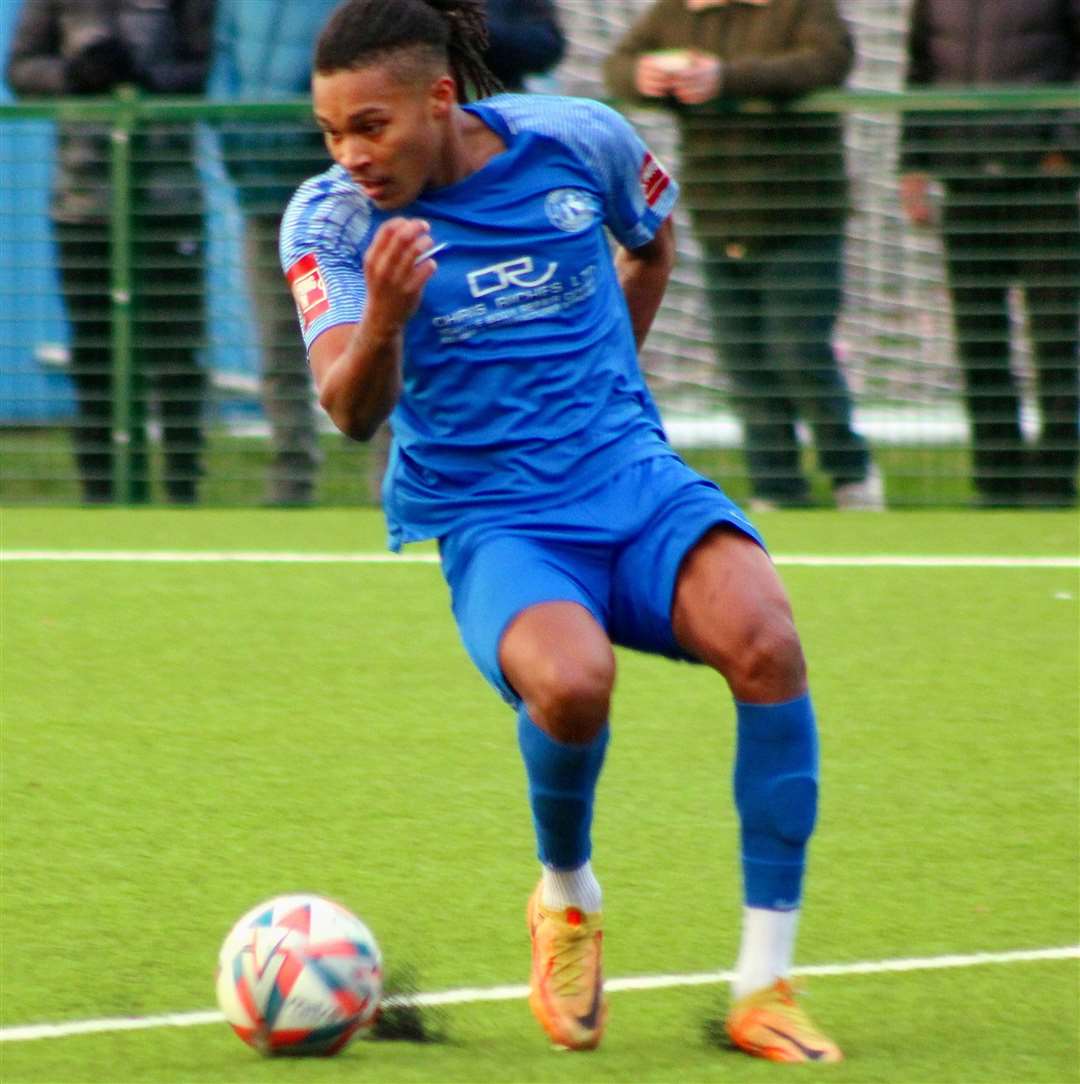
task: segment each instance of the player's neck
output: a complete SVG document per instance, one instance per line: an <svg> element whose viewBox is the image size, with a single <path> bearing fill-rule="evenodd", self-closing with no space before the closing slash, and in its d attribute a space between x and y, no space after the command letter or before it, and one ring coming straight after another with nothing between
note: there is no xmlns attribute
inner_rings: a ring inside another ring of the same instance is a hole
<svg viewBox="0 0 1080 1084"><path fill-rule="evenodd" d="M476 115L455 106L448 129L448 133L443 156L430 186L438 188L457 183L481 169L492 158L506 150L506 145L502 138Z"/></svg>

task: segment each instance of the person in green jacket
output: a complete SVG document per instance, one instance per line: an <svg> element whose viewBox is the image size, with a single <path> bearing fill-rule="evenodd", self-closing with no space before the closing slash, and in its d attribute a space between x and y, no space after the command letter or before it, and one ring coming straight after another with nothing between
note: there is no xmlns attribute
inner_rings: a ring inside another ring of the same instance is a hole
<svg viewBox="0 0 1080 1084"><path fill-rule="evenodd" d="M851 397L831 339L842 299L843 235L848 193L839 117L775 112L734 113L717 104L735 99L787 100L817 89L842 85L855 55L851 36L833 0L657 0L628 31L605 62L608 90L625 102L661 104L674 110L679 122L683 156L680 181L705 261L707 286L720 361L730 377L733 401L743 425L752 509L802 505L809 501L809 485L801 465L797 423L805 420L812 434L820 466L831 478L836 504L841 508L875 510L884 508L884 485L864 439L853 429Z"/></svg>

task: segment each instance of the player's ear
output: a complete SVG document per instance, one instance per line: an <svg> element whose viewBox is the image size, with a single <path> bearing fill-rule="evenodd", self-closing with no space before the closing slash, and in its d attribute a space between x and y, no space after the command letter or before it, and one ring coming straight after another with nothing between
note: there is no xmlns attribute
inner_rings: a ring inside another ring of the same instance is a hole
<svg viewBox="0 0 1080 1084"><path fill-rule="evenodd" d="M433 117L440 120L444 119L450 112L457 101L456 85L453 78L447 73L436 78L430 86L429 97Z"/></svg>

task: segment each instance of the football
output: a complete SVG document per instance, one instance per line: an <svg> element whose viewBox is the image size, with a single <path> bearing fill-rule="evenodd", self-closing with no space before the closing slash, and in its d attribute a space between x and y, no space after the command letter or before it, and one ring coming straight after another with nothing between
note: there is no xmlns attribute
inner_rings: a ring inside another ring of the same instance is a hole
<svg viewBox="0 0 1080 1084"><path fill-rule="evenodd" d="M380 950L370 930L359 918L337 902L315 895L295 894L276 897L254 907L237 921L224 940L219 956L216 983L217 1001L228 1023L242 1040L266 1055L333 1055L344 1049L352 1039L374 1022L382 994L382 964Z"/></svg>

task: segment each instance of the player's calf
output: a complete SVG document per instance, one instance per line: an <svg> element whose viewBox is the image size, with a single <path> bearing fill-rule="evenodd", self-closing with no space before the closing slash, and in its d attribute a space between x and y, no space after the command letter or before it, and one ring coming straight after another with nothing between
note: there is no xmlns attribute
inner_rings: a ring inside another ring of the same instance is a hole
<svg viewBox="0 0 1080 1084"><path fill-rule="evenodd" d="M816 820L818 781L818 750L816 728L810 697L806 693L789 701L770 704L737 703L737 745L734 776L736 804L740 819L745 901L748 907L782 911L795 910L800 904L806 848Z"/></svg>

